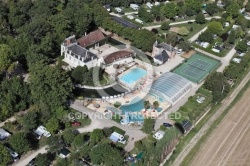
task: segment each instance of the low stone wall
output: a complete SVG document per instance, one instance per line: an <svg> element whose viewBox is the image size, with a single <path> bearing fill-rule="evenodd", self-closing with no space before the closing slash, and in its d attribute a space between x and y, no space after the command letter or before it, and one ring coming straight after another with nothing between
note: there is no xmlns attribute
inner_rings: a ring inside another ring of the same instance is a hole
<svg viewBox="0 0 250 166"><path fill-rule="evenodd" d="M109 85L97 87L92 86L82 85L76 84L75 87L89 89L104 89L109 88L117 84L115 81L114 83L113 83Z"/></svg>

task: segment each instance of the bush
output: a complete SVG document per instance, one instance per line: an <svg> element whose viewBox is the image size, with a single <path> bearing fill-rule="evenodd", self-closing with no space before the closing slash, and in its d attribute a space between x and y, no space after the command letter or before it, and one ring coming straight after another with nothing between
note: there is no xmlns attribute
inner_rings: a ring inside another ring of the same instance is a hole
<svg viewBox="0 0 250 166"><path fill-rule="evenodd" d="M158 141L152 136L154 135L149 135L148 138L150 141L154 142Z"/></svg>
<svg viewBox="0 0 250 166"><path fill-rule="evenodd" d="M114 104L114 108L115 107L117 108L121 106L121 103L119 102L115 102Z"/></svg>
<svg viewBox="0 0 250 166"><path fill-rule="evenodd" d="M167 128L165 126L161 125L160 127L160 131L161 130L165 131Z"/></svg>
<svg viewBox="0 0 250 166"><path fill-rule="evenodd" d="M169 24L167 22L163 22L165 23L162 23L161 28L163 30L169 30L170 28Z"/></svg>

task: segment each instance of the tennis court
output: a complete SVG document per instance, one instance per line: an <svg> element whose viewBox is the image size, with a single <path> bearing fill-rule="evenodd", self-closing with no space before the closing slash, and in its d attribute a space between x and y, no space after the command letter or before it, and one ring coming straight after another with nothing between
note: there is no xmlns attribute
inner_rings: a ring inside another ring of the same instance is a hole
<svg viewBox="0 0 250 166"><path fill-rule="evenodd" d="M206 76L219 66L220 62L217 60L198 54L191 55L193 56L186 61L188 62L186 62L174 70L174 73L176 73L182 76L195 83L199 83L206 78Z"/></svg>

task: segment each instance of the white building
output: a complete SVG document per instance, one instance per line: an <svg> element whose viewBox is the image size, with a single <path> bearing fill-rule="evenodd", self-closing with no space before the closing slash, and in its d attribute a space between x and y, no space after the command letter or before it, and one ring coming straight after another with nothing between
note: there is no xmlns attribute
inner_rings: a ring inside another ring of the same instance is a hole
<svg viewBox="0 0 250 166"><path fill-rule="evenodd" d="M51 133L47 131L47 130L44 126L40 126L36 129L38 130L35 130L36 135L37 133L37 137L39 140L42 136L49 137L51 136Z"/></svg>
<svg viewBox="0 0 250 166"><path fill-rule="evenodd" d="M143 24L143 21L139 19L135 19L136 22Z"/></svg>
<svg viewBox="0 0 250 166"><path fill-rule="evenodd" d="M146 5L148 8L152 8L153 6L154 5L149 2L147 2Z"/></svg>
<svg viewBox="0 0 250 166"><path fill-rule="evenodd" d="M118 142L124 144L126 143L126 139L125 141L124 136L116 132L113 132L109 138L111 139L109 140L112 140L114 142Z"/></svg>
<svg viewBox="0 0 250 166"><path fill-rule="evenodd" d="M93 68L91 67L99 66L101 62L99 60L97 55L89 51L87 48L92 47L96 48L100 46L100 45L104 40L105 42L105 37L99 28L98 30L92 32L88 34L77 40L76 39L74 35L67 38L64 41L61 45L61 56L65 56L63 60L71 66L71 67L84 66L86 65L88 69Z"/></svg>
<svg viewBox="0 0 250 166"><path fill-rule="evenodd" d="M138 10L139 8L140 7L136 4L130 4L130 7L135 10Z"/></svg>
<svg viewBox="0 0 250 166"><path fill-rule="evenodd" d="M165 133L166 132L160 130L154 134L153 137L158 140L162 139Z"/></svg>
<svg viewBox="0 0 250 166"><path fill-rule="evenodd" d="M8 138L11 134L4 130L5 129L0 128L0 140L2 140Z"/></svg>

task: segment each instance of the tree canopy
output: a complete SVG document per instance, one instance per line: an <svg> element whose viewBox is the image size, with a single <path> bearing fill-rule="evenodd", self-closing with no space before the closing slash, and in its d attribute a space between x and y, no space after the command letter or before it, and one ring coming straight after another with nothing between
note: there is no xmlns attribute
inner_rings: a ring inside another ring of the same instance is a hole
<svg viewBox="0 0 250 166"><path fill-rule="evenodd" d="M27 138L25 133L21 132L17 133L16 133L11 136L9 140L9 143L14 150L15 151L20 154L21 154L28 151L30 149L30 145Z"/></svg>
<svg viewBox="0 0 250 166"><path fill-rule="evenodd" d="M196 23L201 24L207 23L206 22L205 17L203 13L202 14L201 12L197 14L195 18Z"/></svg>
<svg viewBox="0 0 250 166"><path fill-rule="evenodd" d="M106 165L110 165L123 166L124 165L123 160L123 158L120 153L119 150L116 149L107 144L99 144L90 151L90 157L93 164L97 164L99 165L101 164Z"/></svg>
<svg viewBox="0 0 250 166"><path fill-rule="evenodd" d="M9 165L9 163L10 163L12 159L9 152L3 144L0 144L0 162L1 164L0 165L5 166L5 165Z"/></svg>
<svg viewBox="0 0 250 166"><path fill-rule="evenodd" d="M221 23L222 22L217 21L213 21L211 22L210 22L208 26L208 30L214 34L221 35L223 31L223 27Z"/></svg>

